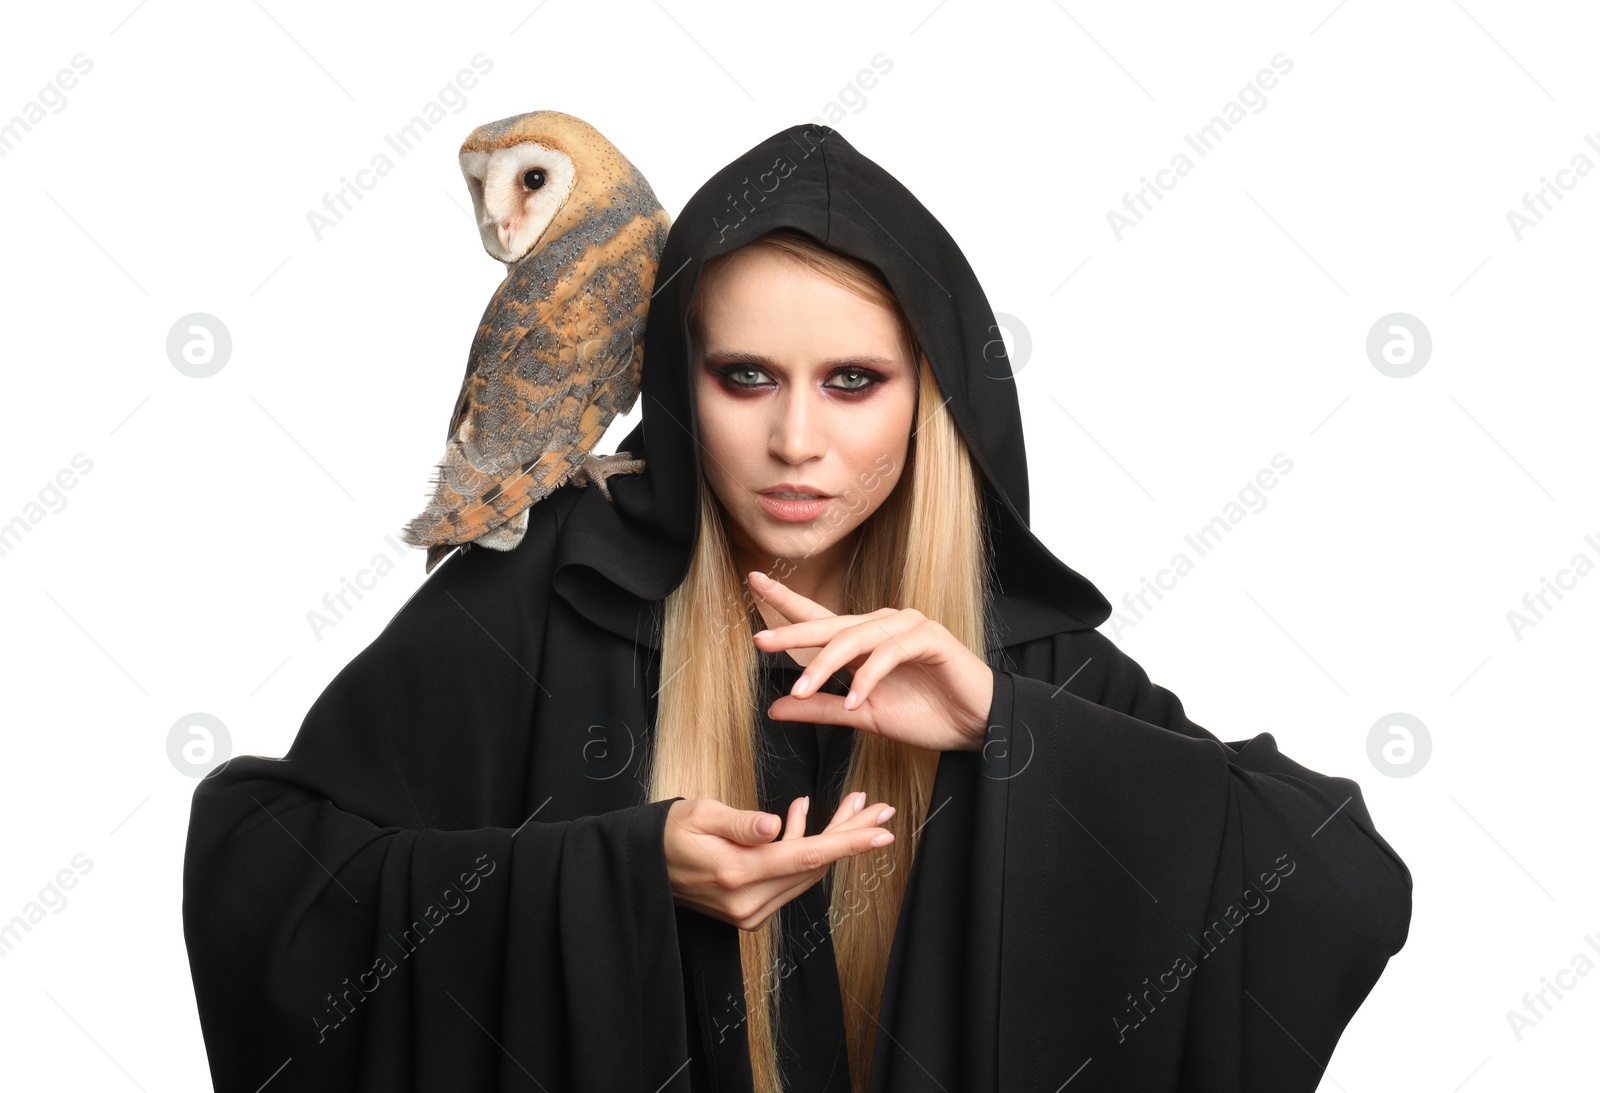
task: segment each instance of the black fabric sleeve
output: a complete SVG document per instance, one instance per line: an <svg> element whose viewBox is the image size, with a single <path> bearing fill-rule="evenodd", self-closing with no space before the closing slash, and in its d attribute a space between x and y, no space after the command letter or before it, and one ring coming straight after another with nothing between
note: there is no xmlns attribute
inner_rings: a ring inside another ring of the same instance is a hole
<svg viewBox="0 0 1600 1093"><path fill-rule="evenodd" d="M295 1090L652 1090L662 1087L685 1062L685 1004L672 898L661 840L672 798L559 821L525 816L541 806L523 801L536 681L540 608L527 602L530 559L540 544L527 543L511 554L480 550L448 560L367 648L350 662L313 704L285 758L238 757L203 779L194 793L184 870L183 926L214 1085L218 1091Z"/></svg>
<svg viewBox="0 0 1600 1093"><path fill-rule="evenodd" d="M1411 913L1411 873L1373 824L1356 782L1310 770L1280 753L1270 732L1230 745L1187 718L1177 695L1152 683L1141 667L1100 633L1086 630L1052 638L1053 682L1010 671L996 672L991 736L1004 735L1005 747L985 750L985 774L1007 786L1005 920L1022 934L1066 937L1025 952L1008 943L1001 973L1011 997L1050 998L1077 991L1070 1014L1098 1032L1036 1044L1004 1057L1020 1087L1054 1088L1081 1064L1077 1088L1284 1092L1316 1089L1343 1030L1407 935Z"/></svg>

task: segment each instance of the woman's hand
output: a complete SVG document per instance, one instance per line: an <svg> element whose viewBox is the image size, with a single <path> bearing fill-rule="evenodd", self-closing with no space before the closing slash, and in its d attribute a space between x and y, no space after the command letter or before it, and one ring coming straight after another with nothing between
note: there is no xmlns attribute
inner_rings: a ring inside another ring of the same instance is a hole
<svg viewBox="0 0 1600 1093"><path fill-rule="evenodd" d="M755 634L758 647L770 651L820 647L790 694L779 698L768 711L774 719L841 725L876 733L931 751L982 750L995 686L993 670L941 624L912 609L885 608L867 615L838 615L755 570L749 574L752 590L793 623ZM854 669L850 694L844 698L817 691L818 684L842 668Z"/></svg>
<svg viewBox="0 0 1600 1093"><path fill-rule="evenodd" d="M669 808L663 839L667 866L674 902L745 930L753 930L781 907L820 880L833 861L891 843L895 837L881 826L895 810L881 802L870 808L864 807L865 793L847 794L825 831L814 836L804 836L810 797L795 798L789 809L787 827L781 839L775 840L777 817L767 813L735 809L716 799L682 799ZM764 819L773 830L763 833L758 826Z"/></svg>

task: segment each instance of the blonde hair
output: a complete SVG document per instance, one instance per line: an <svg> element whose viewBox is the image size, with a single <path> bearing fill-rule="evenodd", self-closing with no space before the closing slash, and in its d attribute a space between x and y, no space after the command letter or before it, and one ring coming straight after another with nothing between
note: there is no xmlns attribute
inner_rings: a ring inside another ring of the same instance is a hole
<svg viewBox="0 0 1600 1093"><path fill-rule="evenodd" d="M989 586L993 550L986 531L980 475L948 410L933 372L891 290L875 267L826 249L802 233L780 228L747 245L772 248L894 312L918 363L918 420L909 439L906 470L892 492L858 530L859 538L846 580L847 611L860 614L886 606L916 609L945 626L982 657L991 633ZM739 809L760 809L758 764L765 757L757 742L762 720L758 655L749 637L760 615L729 550L724 511L702 476L699 531L686 577L665 600L657 720L647 771L650 799L711 797ZM897 839L885 848L834 862L829 913L854 1093L866 1093L889 953L941 752L913 747L870 732L856 732L842 787L896 806ZM785 948L776 911L754 931L740 931L747 1034L756 1093L781 1093L777 1048L778 1006ZM690 334L702 345L700 295L726 255L707 263L689 311Z"/></svg>

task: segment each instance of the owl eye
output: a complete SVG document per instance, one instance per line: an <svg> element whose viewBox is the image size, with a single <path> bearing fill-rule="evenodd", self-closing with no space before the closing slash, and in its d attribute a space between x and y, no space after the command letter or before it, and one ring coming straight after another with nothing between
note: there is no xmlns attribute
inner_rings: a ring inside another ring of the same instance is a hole
<svg viewBox="0 0 1600 1093"><path fill-rule="evenodd" d="M524 186L531 191L539 189L546 183L546 174L543 169L535 168L527 171L523 177Z"/></svg>

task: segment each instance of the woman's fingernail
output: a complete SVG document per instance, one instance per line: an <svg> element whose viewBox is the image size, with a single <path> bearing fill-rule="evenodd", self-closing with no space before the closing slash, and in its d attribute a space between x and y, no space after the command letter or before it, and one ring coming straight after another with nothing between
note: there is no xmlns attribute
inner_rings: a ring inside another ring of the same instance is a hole
<svg viewBox="0 0 1600 1093"><path fill-rule="evenodd" d="M810 684L810 680L808 676L802 675L798 680L792 690L792 694L797 695L803 695L809 688Z"/></svg>
<svg viewBox="0 0 1600 1093"><path fill-rule="evenodd" d="M759 638L771 636L772 632L770 629L764 629L755 633L754 637Z"/></svg>
<svg viewBox="0 0 1600 1093"><path fill-rule="evenodd" d="M853 796L852 809L852 815L857 814L864 808L866 796L865 792L859 792Z"/></svg>
<svg viewBox="0 0 1600 1093"><path fill-rule="evenodd" d="M810 797L807 796L802 799L802 808L801 806L802 815L808 814L809 809Z"/></svg>
<svg viewBox="0 0 1600 1093"><path fill-rule="evenodd" d="M886 806L878 815L876 822L881 825L894 815L897 809L893 806Z"/></svg>
<svg viewBox="0 0 1600 1093"><path fill-rule="evenodd" d="M757 820L756 827L759 833L763 835L775 835L781 823L777 817L769 815L764 815Z"/></svg>
<svg viewBox="0 0 1600 1093"><path fill-rule="evenodd" d="M879 847L887 845L893 841L895 837L893 833L889 832L885 832L875 837L869 844L874 847Z"/></svg>

